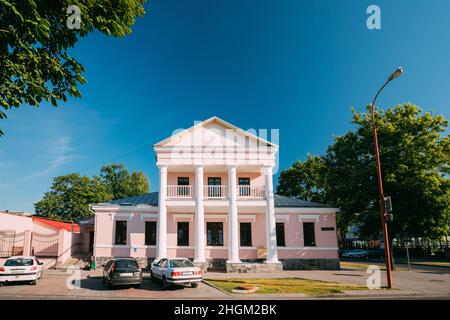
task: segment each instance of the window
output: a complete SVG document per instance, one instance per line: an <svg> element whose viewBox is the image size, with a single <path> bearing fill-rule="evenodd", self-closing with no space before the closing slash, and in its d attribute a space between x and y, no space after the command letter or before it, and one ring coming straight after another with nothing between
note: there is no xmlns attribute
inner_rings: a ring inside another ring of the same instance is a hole
<svg viewBox="0 0 450 320"><path fill-rule="evenodd" d="M178 177L178 185L185 186L189 185L189 177Z"/></svg>
<svg viewBox="0 0 450 320"><path fill-rule="evenodd" d="M219 177L208 177L208 186L217 186L215 187L209 187L208 190L208 197L221 197L222 195L222 191L220 187L221 185L221 178Z"/></svg>
<svg viewBox="0 0 450 320"><path fill-rule="evenodd" d="M146 221L145 224L145 245L156 245L157 230L157 226L155 221Z"/></svg>
<svg viewBox="0 0 450 320"><path fill-rule="evenodd" d="M207 222L207 245L214 246L223 246L223 223L221 222Z"/></svg>
<svg viewBox="0 0 450 320"><path fill-rule="evenodd" d="M127 242L127 222L125 221L116 221L115 228L115 244L118 245L125 245Z"/></svg>
<svg viewBox="0 0 450 320"><path fill-rule="evenodd" d="M315 239L315 234L314 223L308 222L309 223L304 222L303 225L304 245L305 247L314 246L316 246Z"/></svg>
<svg viewBox="0 0 450 320"><path fill-rule="evenodd" d="M188 185L189 187L189 177L178 177L178 196L189 196L189 190L190 192Z"/></svg>
<svg viewBox="0 0 450 320"><path fill-rule="evenodd" d="M180 246L188 246L189 244L189 222L178 222L177 225L177 245Z"/></svg>
<svg viewBox="0 0 450 320"><path fill-rule="evenodd" d="M140 268L135 260L118 260L116 261L115 262L115 270L119 271L123 270L124 271L133 270L137 270Z"/></svg>
<svg viewBox="0 0 450 320"><path fill-rule="evenodd" d="M286 246L285 241L285 234L284 223L280 222L282 223L276 223L276 230L277 246L283 247Z"/></svg>
<svg viewBox="0 0 450 320"><path fill-rule="evenodd" d="M177 259L175 260L170 260L169 264L170 268L179 268L194 267L193 263L189 260L187 259Z"/></svg>
<svg viewBox="0 0 450 320"><path fill-rule="evenodd" d="M250 196L250 178L246 177L243 177L238 179L239 192L239 196L243 196L246 197Z"/></svg>
<svg viewBox="0 0 450 320"><path fill-rule="evenodd" d="M240 185L244 185L249 186L250 184L250 178L246 177L242 177L244 178L239 178L238 180L238 184Z"/></svg>
<svg viewBox="0 0 450 320"><path fill-rule="evenodd" d="M252 246L252 240L251 227L251 223L240 223L240 245L244 247Z"/></svg>

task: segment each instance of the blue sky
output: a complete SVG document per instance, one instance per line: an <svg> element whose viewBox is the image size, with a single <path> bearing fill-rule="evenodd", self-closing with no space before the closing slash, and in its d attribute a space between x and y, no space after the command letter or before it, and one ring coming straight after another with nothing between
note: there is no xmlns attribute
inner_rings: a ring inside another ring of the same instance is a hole
<svg viewBox="0 0 450 320"><path fill-rule="evenodd" d="M308 153L314 154L323 153L336 135L343 134L351 128L351 105L360 111L369 103L379 86L396 67L403 66L407 72L384 91L379 103L384 107L408 101L450 118L450 18L450 0L421 1L405 0L374 1L354 0L153 0L148 3L145 17L136 21L132 34L124 38L114 38L95 33L80 41L71 52L86 68L88 83L80 88L83 95L82 99L71 99L56 109L46 104L38 108L26 106L8 112L9 119L0 122L6 135L0 139L0 209L34 211L33 204L49 189L53 177L73 172L89 175L97 174L103 164L122 163L132 170L143 170L150 178L152 192L157 189L158 181L152 144L170 135L174 129L190 127L195 120L202 120L216 115L244 129L276 128L280 130L280 169L286 169L297 159L304 159ZM382 30L369 30L366 26L366 9L372 3L381 7Z"/></svg>

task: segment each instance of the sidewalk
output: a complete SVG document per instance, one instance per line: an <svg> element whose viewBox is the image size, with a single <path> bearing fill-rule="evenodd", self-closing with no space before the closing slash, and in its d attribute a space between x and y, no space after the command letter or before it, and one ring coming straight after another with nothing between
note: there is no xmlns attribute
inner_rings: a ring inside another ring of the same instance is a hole
<svg viewBox="0 0 450 320"><path fill-rule="evenodd" d="M367 297L382 298L412 296L433 296L446 297L450 298L450 270L435 268L428 268L419 270L405 271L393 271L393 290L383 289L386 285L386 275L384 271L381 271L381 285L382 289L377 290L358 290L348 291L342 294L333 295L333 297ZM349 268L344 270L314 271L305 270L299 271L283 271L282 273L238 274L216 273L207 273L204 280L213 279L221 279L242 278L246 279L253 278L298 278L341 283L354 284L362 286L367 286L366 282L369 276L364 269L351 269ZM262 295L245 295L245 297L260 296ZM272 295L263 295L267 298L272 298Z"/></svg>

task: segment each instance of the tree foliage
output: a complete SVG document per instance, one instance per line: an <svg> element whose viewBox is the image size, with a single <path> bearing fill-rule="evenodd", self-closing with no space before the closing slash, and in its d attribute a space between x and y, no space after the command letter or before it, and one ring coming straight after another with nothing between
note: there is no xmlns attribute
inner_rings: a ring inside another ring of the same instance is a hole
<svg viewBox="0 0 450 320"><path fill-rule="evenodd" d="M50 191L46 192L41 200L35 203L35 210L38 215L58 220L77 220L92 215L88 204L98 203L121 198L143 194L149 192L149 185L148 178L143 172L132 172L130 176L128 171L123 165L117 164L102 166L100 176L89 177L74 173L54 178ZM104 174L108 171L108 175Z"/></svg>
<svg viewBox="0 0 450 320"><path fill-rule="evenodd" d="M5 111L13 107L19 107L24 104L39 106L42 101L50 101L54 107L61 101L67 101L67 96L80 97L78 85L86 83L86 79L82 75L85 69L77 60L70 56L68 50L76 44L79 39L96 30L107 35L122 37L130 33L136 17L142 17L145 12L143 6L146 0L6 0L0 0L0 120L6 117ZM81 21L79 29L69 29L66 22L71 15L66 12L70 5L77 5L81 12Z"/></svg>
<svg viewBox="0 0 450 320"><path fill-rule="evenodd" d="M382 111L376 110L376 123L378 132L383 181L385 195L391 196L394 208L394 220L390 225L390 237L422 237L435 239L447 234L450 215L450 136L445 134L449 122L442 116L421 111L416 105L404 104ZM304 163L298 162L280 175L278 191L293 196L306 197L313 191L317 193L313 197L342 210L337 216L339 228L343 233L351 223L358 224L361 238L377 239L380 231L378 188L371 119L370 113L357 113L353 110L353 123L357 129L337 138L323 156L309 157Z"/></svg>
<svg viewBox="0 0 450 320"><path fill-rule="evenodd" d="M149 182L147 178L144 173L140 172L134 172L130 175L127 169L121 164L111 164L111 165L102 166L100 174L101 177L108 187L108 192L112 195L113 199L118 199L126 197L133 195L137 195L146 193L149 189Z"/></svg>

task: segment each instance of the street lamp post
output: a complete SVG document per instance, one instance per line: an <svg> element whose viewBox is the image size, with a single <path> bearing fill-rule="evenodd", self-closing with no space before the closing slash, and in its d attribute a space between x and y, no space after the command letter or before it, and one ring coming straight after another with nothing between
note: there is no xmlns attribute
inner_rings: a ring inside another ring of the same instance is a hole
<svg viewBox="0 0 450 320"><path fill-rule="evenodd" d="M385 200L382 181L381 166L379 151L377 132L375 120L375 103L377 98L381 92L387 85L390 82L400 76L403 72L403 68L398 68L386 81L376 94L371 105L372 120L373 132L375 147L378 180L380 208L381 222L383 232L385 251L385 259L387 276L387 280L388 288L392 288L391 256L388 238L387 214L385 206Z"/></svg>

